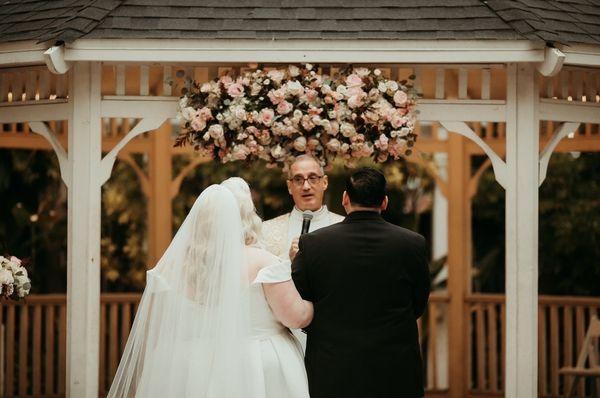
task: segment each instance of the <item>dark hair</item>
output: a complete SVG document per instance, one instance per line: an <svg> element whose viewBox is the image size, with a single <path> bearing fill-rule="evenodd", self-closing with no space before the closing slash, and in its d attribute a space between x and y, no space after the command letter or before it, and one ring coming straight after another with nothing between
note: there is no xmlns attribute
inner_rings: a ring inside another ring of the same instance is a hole
<svg viewBox="0 0 600 398"><path fill-rule="evenodd" d="M346 191L352 204L364 207L379 207L382 203L386 195L386 180L383 174L375 169L366 167L357 170L346 180Z"/></svg>

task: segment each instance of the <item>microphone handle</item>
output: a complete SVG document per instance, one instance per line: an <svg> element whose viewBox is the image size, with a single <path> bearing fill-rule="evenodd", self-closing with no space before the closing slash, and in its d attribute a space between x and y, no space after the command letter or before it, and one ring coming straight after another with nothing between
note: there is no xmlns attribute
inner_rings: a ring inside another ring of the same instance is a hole
<svg viewBox="0 0 600 398"><path fill-rule="evenodd" d="M301 231L301 235L308 233L311 221L312 220L307 219L303 219L302 227Z"/></svg>

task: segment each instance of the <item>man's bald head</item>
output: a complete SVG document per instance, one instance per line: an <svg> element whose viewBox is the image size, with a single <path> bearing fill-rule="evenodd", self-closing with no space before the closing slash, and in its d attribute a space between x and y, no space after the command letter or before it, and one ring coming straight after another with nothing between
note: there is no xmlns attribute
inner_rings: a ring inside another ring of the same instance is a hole
<svg viewBox="0 0 600 398"><path fill-rule="evenodd" d="M312 162L319 168L321 175L324 175L324 169L321 165L318 159L312 155L308 154L304 154L295 158L293 162L289 165L288 172L288 178L292 178L294 174L293 175L292 168L299 163L308 162Z"/></svg>

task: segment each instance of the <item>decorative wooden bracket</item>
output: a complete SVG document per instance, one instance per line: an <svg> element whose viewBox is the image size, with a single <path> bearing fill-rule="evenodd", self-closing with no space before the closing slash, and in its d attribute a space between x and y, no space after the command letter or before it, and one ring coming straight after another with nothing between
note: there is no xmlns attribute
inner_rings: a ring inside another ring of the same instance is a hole
<svg viewBox="0 0 600 398"><path fill-rule="evenodd" d="M440 124L450 132L454 132L468 138L481 147L491 161L497 183L498 182L505 190L507 185L507 166L504 160L494 152L494 150L480 137L464 122L458 122L440 121Z"/></svg>
<svg viewBox="0 0 600 398"><path fill-rule="evenodd" d="M540 155L539 164L539 186L541 186L544 181L546 177L548 165L550 159L554 150L561 140L568 135L577 131L581 123L573 122L565 122L558 127L555 131L552 138L548 143Z"/></svg>
<svg viewBox="0 0 600 398"><path fill-rule="evenodd" d="M31 131L42 136L48 140L58 158L59 165L61 176L61 178L68 188L70 185L71 177L68 166L68 155L67 153L61 144L55 132L50 128L46 122L41 122L29 122L29 126Z"/></svg>
<svg viewBox="0 0 600 398"><path fill-rule="evenodd" d="M137 136L148 131L155 130L163 124L166 119L162 116L158 116L156 117L148 117L139 121L134 128L129 131L101 161L100 168L101 166L100 175L100 185L104 184L110 177L117 155L122 148L130 141Z"/></svg>

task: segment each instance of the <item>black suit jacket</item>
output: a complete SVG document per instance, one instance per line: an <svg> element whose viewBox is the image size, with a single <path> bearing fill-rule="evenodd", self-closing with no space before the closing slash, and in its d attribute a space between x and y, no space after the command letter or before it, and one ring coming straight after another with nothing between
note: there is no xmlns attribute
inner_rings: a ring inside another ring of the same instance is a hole
<svg viewBox="0 0 600 398"><path fill-rule="evenodd" d="M311 398L410 398L423 396L423 369L416 321L423 313L427 304L430 288L430 283L425 241L421 235L386 222L377 212L352 212L343 222L301 236L299 245L300 249L292 264L293 279L302 297L314 303L315 312L313 321L307 329L307 344L305 361Z"/></svg>

